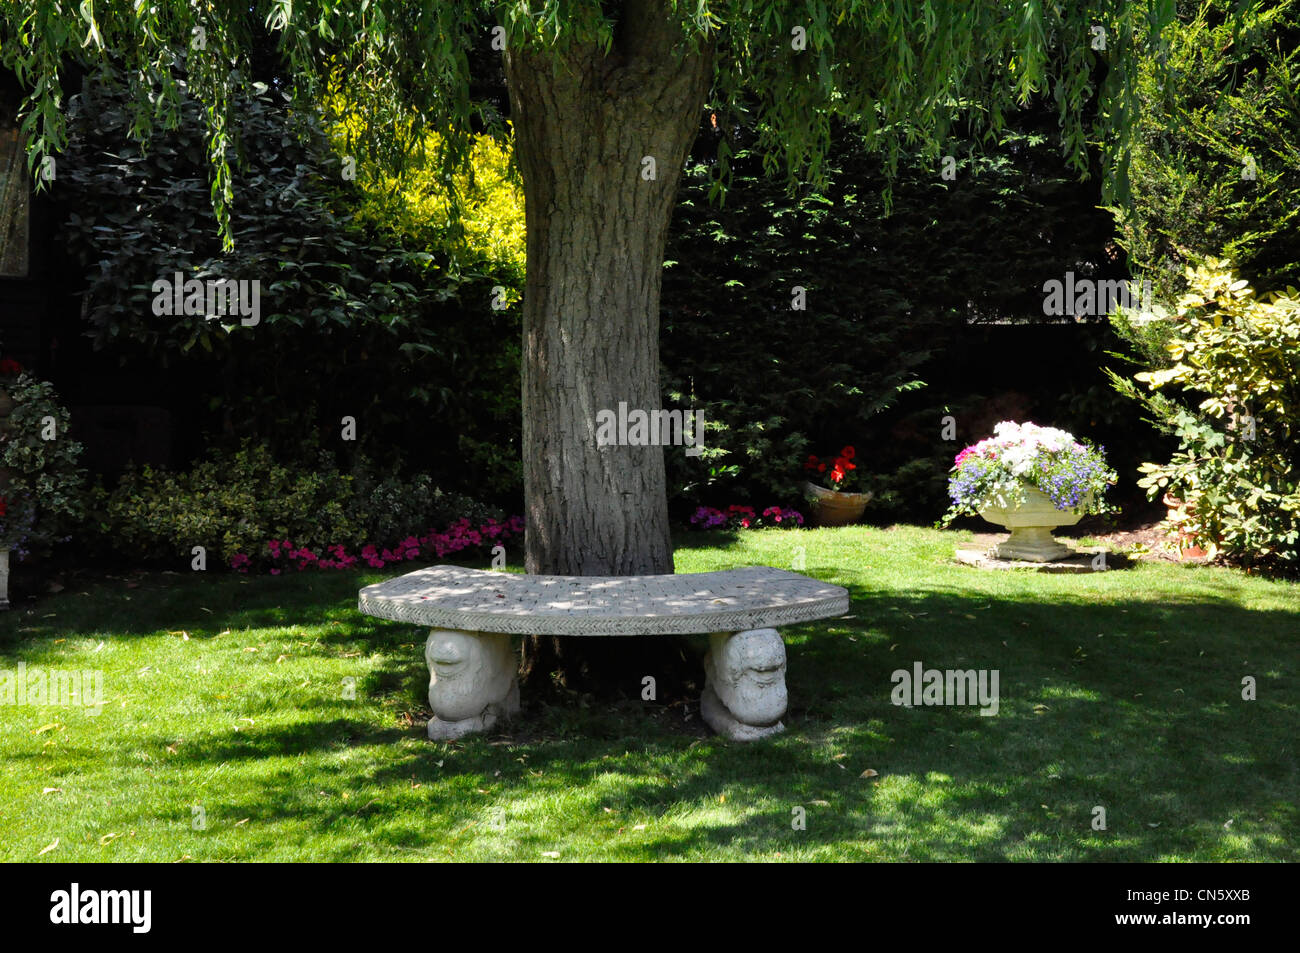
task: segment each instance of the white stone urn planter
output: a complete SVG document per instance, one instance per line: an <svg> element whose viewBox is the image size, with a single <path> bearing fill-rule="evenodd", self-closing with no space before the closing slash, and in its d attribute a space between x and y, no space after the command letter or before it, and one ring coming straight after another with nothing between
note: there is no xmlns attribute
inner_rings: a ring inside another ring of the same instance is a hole
<svg viewBox="0 0 1300 953"><path fill-rule="evenodd" d="M1016 561L1051 562L1073 555L1075 551L1052 538L1052 530L1057 527L1076 525L1091 498L1091 493L1083 499L1078 507L1065 510L1057 509L1048 496L1036 487L1024 485L1025 499L1020 504L998 499L980 508L979 515L986 520L1010 529L1010 538L992 547L990 554L999 559Z"/></svg>

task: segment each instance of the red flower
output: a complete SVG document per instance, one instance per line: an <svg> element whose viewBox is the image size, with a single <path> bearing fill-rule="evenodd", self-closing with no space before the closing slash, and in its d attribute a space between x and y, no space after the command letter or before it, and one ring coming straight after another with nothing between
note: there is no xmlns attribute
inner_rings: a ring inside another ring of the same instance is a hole
<svg viewBox="0 0 1300 953"><path fill-rule="evenodd" d="M15 375L22 372L22 366L16 361L10 358L0 359L0 374L7 375Z"/></svg>
<svg viewBox="0 0 1300 953"><path fill-rule="evenodd" d="M817 466L818 472L824 472L826 469L826 464L822 463Z"/></svg>
<svg viewBox="0 0 1300 953"><path fill-rule="evenodd" d="M853 446L849 445L843 448L841 452L842 457L850 460L854 458L855 454L855 450Z"/></svg>
<svg viewBox="0 0 1300 953"><path fill-rule="evenodd" d="M0 517L7 515L7 501L4 497L0 497Z"/></svg>
<svg viewBox="0 0 1300 953"><path fill-rule="evenodd" d="M844 479L845 473L838 465L831 472L831 481L838 483Z"/></svg>

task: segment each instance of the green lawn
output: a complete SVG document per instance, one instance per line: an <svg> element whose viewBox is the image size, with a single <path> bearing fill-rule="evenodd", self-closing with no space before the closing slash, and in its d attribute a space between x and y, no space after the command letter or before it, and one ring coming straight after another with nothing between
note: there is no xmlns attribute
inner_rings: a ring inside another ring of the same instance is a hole
<svg viewBox="0 0 1300 953"><path fill-rule="evenodd" d="M515 729L456 745L431 744L424 736L426 674L420 629L357 615L355 591L383 573L300 574L280 577L153 575L64 592L0 620L0 665L103 671L106 706L98 717L72 707L0 706L0 859L69 861L284 860L590 859L1296 861L1300 831L1300 588L1224 570L1156 563L1085 576L983 572L950 562L958 532L854 529L683 536L676 556L679 573L760 564L788 567L802 545L808 574L850 588L851 617L787 629L791 707L783 737L750 745L725 742L700 729L698 714L639 703L532 706ZM974 707L894 707L890 673L920 660L927 668L998 669L1002 699L997 717L981 717ZM1241 680L1249 674L1258 681L1258 701L1242 701ZM1092 829L1095 806L1104 806L1108 830ZM806 831L791 828L795 807L806 809ZM348 677L356 678L356 701L343 698ZM206 829L194 830L195 805L203 808Z"/></svg>

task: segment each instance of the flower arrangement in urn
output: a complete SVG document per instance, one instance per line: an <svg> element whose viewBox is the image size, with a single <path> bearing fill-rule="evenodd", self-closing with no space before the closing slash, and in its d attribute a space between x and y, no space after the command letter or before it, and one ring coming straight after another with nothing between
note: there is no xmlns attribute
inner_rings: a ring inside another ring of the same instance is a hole
<svg viewBox="0 0 1300 953"><path fill-rule="evenodd" d="M962 450L955 459L948 484L952 505L941 522L945 525L961 514L973 514L1010 529L1010 538L994 547L992 555L1002 559L1048 562L1073 554L1072 550L1051 538L1052 528L1073 525L1086 513L1105 512L1104 491L1118 478L1105 462L1103 450L1065 431L1033 424L1005 421L996 425L994 435Z"/></svg>
<svg viewBox="0 0 1300 953"><path fill-rule="evenodd" d="M810 479L804 483L804 494L810 505L812 521L816 526L837 526L849 524L860 518L872 496L871 492L850 492L849 488L856 480L855 448L850 444L841 449L840 453L828 462L814 455L809 455L803 469ZM811 481L815 479L829 484L829 488Z"/></svg>

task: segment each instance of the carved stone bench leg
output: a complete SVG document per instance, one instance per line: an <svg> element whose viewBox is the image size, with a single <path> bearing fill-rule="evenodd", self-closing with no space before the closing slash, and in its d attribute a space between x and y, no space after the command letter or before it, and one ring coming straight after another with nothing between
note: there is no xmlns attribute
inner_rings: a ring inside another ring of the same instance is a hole
<svg viewBox="0 0 1300 953"><path fill-rule="evenodd" d="M729 633L715 633L710 636L710 647L705 660L706 682L701 701L701 713L705 721L719 734L736 741L756 740L785 731L781 719L787 710L788 699L785 681L786 655L782 639L775 629L768 628Z"/></svg>
<svg viewBox="0 0 1300 953"><path fill-rule="evenodd" d="M497 633L476 633L451 630L433 629L427 637L425 656L430 672L428 699L434 714L428 725L429 738L435 740L453 740L470 733L488 730L500 719L507 720L520 709L516 658L508 635Z"/></svg>

